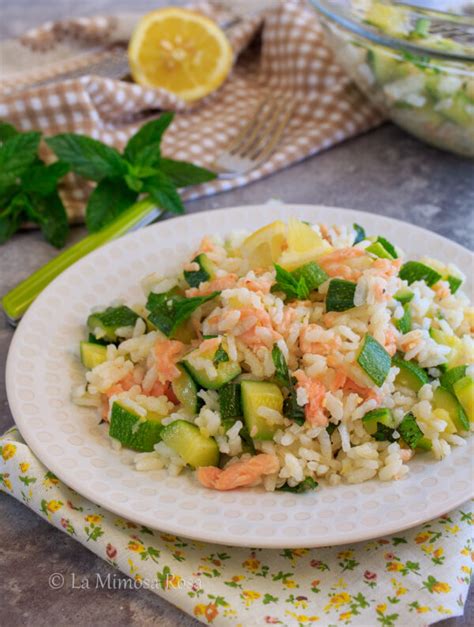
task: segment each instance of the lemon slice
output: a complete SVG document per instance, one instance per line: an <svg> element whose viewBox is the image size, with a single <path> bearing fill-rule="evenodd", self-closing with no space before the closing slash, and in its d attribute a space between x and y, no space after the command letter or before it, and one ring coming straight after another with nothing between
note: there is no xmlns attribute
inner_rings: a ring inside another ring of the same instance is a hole
<svg viewBox="0 0 474 627"><path fill-rule="evenodd" d="M294 218L290 218L288 225L287 248L281 255L277 262L285 269L291 271L302 265L311 261L315 261L320 257L332 251L331 245L314 231L311 226Z"/></svg>
<svg viewBox="0 0 474 627"><path fill-rule="evenodd" d="M227 37L215 22L191 10L178 8L166 8L148 13L138 22L130 41L128 51L129 62L132 75L136 82L147 87L166 89L187 101L193 101L203 97L219 87L227 76L232 66L233 52Z"/></svg>
<svg viewBox="0 0 474 627"><path fill-rule="evenodd" d="M284 222L278 220L257 230L247 237L241 245L241 252L243 257L247 259L251 268L267 268L272 266L278 259L281 255L286 245L286 236L287 228Z"/></svg>

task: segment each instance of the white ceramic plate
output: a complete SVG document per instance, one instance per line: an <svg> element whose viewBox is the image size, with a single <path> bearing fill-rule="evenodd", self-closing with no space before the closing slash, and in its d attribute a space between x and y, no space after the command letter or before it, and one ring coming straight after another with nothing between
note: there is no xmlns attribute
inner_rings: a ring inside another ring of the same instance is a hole
<svg viewBox="0 0 474 627"><path fill-rule="evenodd" d="M95 411L76 407L70 400L71 386L83 382L83 370L77 357L78 344L84 334L84 323L92 305L106 305L119 297L134 303L144 298L138 285L141 278L152 271L171 272L195 249L201 237L208 233L225 234L236 229L254 229L273 220L292 216L334 224L360 223L371 233L385 235L411 255L431 254L441 259L453 261L465 270L471 267L472 256L466 249L435 234L406 223L362 212L318 206L270 204L201 213L160 223L120 239L87 256L57 278L38 298L26 314L14 336L7 363L7 389L9 402L17 424L29 446L45 465L68 485L90 500L123 517L161 530L209 542L259 547L310 547L354 542L399 531L438 516L461 504L473 495L471 477L472 439L439 464L422 455L412 463L408 478L399 482L373 481L358 485L322 486L314 493L295 495L280 492L270 493L257 489L220 493L200 487L190 472L176 478L167 477L166 471L136 472L127 462L127 457L113 451L97 427Z"/></svg>

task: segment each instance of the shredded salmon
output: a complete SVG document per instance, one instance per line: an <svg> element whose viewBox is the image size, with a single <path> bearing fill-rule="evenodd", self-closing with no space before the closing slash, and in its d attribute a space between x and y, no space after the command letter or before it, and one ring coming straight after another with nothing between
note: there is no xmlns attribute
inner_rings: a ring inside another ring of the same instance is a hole
<svg viewBox="0 0 474 627"><path fill-rule="evenodd" d="M300 347L303 353L308 353L322 355L328 355L338 349L339 349L342 341L339 336L335 336L327 342L310 341L306 338L308 331L320 328L323 332L325 330L317 324L309 324L300 331Z"/></svg>
<svg viewBox="0 0 474 627"><path fill-rule="evenodd" d="M184 351L184 345L182 342L175 340L158 340L154 346L155 360L155 367L158 373L158 378L161 383L166 383L167 381L171 381L180 376L181 372L176 365Z"/></svg>
<svg viewBox="0 0 474 627"><path fill-rule="evenodd" d="M395 354L397 348L396 343L396 335L393 328L389 327L385 334L384 346L391 357Z"/></svg>
<svg viewBox="0 0 474 627"><path fill-rule="evenodd" d="M240 311L240 322L243 323L246 321L255 319L255 323L251 327L240 333L236 333L236 335L242 342L251 347L266 346L281 338L281 335L273 329L271 317L265 310L249 308L242 308ZM258 327L268 329L270 332L267 339L261 336L257 332Z"/></svg>
<svg viewBox="0 0 474 627"><path fill-rule="evenodd" d="M218 337L214 338L210 338L203 341L201 343L199 346L199 353L203 355L207 353L214 353L218 349L221 342L221 338Z"/></svg>
<svg viewBox="0 0 474 627"><path fill-rule="evenodd" d="M272 280L254 280L249 278L243 277L237 282L237 287L245 287L251 291L259 293L268 294L270 291L273 284Z"/></svg>
<svg viewBox="0 0 474 627"><path fill-rule="evenodd" d="M365 251L353 247L338 249L333 252L323 256L317 262L330 277L341 277L345 279L354 281L358 279L362 273L358 268L351 268L350 261L356 258L365 256Z"/></svg>
<svg viewBox="0 0 474 627"><path fill-rule="evenodd" d="M201 241L198 251L196 251L196 256L200 253L205 253L212 252L214 249L214 245L210 238L206 235Z"/></svg>
<svg viewBox="0 0 474 627"><path fill-rule="evenodd" d="M214 279L211 281L202 282L199 287L187 289L185 293L187 297L204 296L210 295L213 291L220 291L234 287L237 280L237 275L233 273L230 273L225 276Z"/></svg>
<svg viewBox="0 0 474 627"><path fill-rule="evenodd" d="M323 403L325 398L326 390L325 386L320 382L307 376L303 370L298 370L294 372L295 379L297 379L298 385L306 390L308 401L305 406L305 417L307 422L313 426L327 426L328 422L328 417L325 413Z"/></svg>
<svg viewBox="0 0 474 627"><path fill-rule="evenodd" d="M213 466L201 467L197 469L197 477L199 481L203 486L221 491L230 490L240 487L253 485L265 475L273 474L279 470L280 465L277 457L269 454L259 454L245 461L240 461L233 464L224 469L220 469Z"/></svg>
<svg viewBox="0 0 474 627"><path fill-rule="evenodd" d="M356 383L352 379L348 378L347 379L343 386L344 391L349 392L354 392L360 396L365 400L372 399L378 402L380 401L380 397L378 393L374 390L368 387L362 386Z"/></svg>
<svg viewBox="0 0 474 627"><path fill-rule="evenodd" d="M389 259L377 258L372 265L372 269L375 270L377 275L383 278L387 279L397 275L400 269L401 265L401 259L397 259L391 260Z"/></svg>

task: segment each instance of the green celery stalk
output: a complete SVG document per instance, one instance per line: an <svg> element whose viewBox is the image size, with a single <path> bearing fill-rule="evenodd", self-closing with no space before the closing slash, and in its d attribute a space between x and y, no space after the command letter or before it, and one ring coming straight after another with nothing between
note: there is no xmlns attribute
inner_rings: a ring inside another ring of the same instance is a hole
<svg viewBox="0 0 474 627"><path fill-rule="evenodd" d="M22 316L33 301L50 282L71 265L92 251L132 230L149 223L163 212L156 207L156 203L147 198L134 204L112 222L97 232L89 235L57 256L20 283L2 298L1 303L7 316L12 323L17 322Z"/></svg>

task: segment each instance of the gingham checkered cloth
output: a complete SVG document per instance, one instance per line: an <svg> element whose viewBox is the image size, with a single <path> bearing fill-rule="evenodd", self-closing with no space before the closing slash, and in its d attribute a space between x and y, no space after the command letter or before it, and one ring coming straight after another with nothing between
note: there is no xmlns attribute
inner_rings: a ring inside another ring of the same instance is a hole
<svg viewBox="0 0 474 627"><path fill-rule="evenodd" d="M111 45L121 43L125 45L139 16L135 15L83 18L46 24L17 39L0 43L0 89L0 116L22 130L41 129L46 135L67 132L83 133L120 148L143 123L158 114L158 110L175 110L176 116L163 141L163 152L168 156L209 167L249 119L260 102L269 93L276 99L284 97L294 100L294 112L276 149L264 164L245 175L189 188L183 193L184 199L193 199L247 184L379 124L382 118L355 87L336 63L324 39L323 31L314 11L303 0L287 0L257 16L244 19L228 32L235 54L236 62L230 76L217 92L190 106L165 90L145 88L125 81L89 76L33 87L27 85L97 61ZM67 175L61 187L61 194L72 222L81 220L91 185L73 175ZM211 3L201 3L193 8L221 22L226 16ZM248 46L261 27L261 47ZM46 160L53 157L45 151Z"/></svg>

